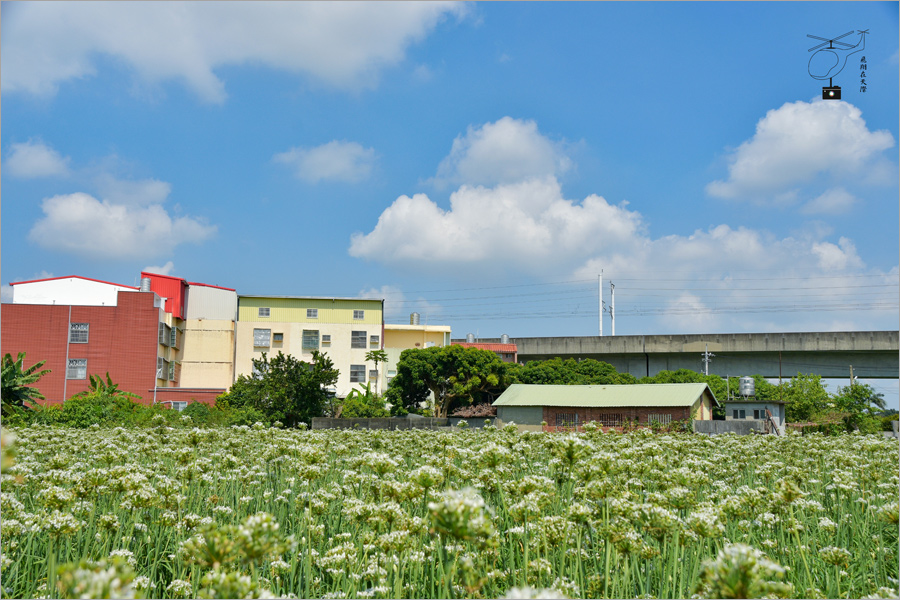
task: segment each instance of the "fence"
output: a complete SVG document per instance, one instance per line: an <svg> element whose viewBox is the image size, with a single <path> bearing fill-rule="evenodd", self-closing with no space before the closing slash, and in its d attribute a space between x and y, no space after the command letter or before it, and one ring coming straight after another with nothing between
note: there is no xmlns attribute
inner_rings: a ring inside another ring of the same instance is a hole
<svg viewBox="0 0 900 600"><path fill-rule="evenodd" d="M729 433L733 433L738 435L761 434L766 433L765 421L743 420L693 420L694 432L711 435Z"/></svg>

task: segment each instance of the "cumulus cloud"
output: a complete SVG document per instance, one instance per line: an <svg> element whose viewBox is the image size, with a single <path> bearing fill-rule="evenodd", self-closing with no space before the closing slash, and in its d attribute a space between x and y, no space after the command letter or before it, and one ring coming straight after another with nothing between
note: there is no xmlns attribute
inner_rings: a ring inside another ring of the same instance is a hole
<svg viewBox="0 0 900 600"><path fill-rule="evenodd" d="M351 237L350 254L357 257L410 265L441 263L445 265L465 265L470 268L484 263L503 264L505 268L516 267L525 272L546 271L565 267L572 260L631 239L641 228L640 216L621 205L613 206L600 196L592 195L579 202L564 198L557 180L553 176L491 187L463 186L450 196L450 210L443 210L424 194L400 197L382 213L374 229L368 234L356 233Z"/></svg>
<svg viewBox="0 0 900 600"><path fill-rule="evenodd" d="M226 98L225 85L215 71L224 66L252 64L304 75L329 86L354 90L376 84L379 70L403 61L407 47L425 38L446 15L462 16L467 10L465 4L446 2L410 2L388 3L348 2L269 2L127 3L83 2L75 3L27 3L16 6L4 20L2 91L47 95L54 94L60 83L96 75L98 56L108 55L129 66L143 82L180 80L206 102L221 102Z"/></svg>
<svg viewBox="0 0 900 600"><path fill-rule="evenodd" d="M357 142L333 141L326 144L311 148L296 147L274 156L272 160L289 166L299 179L312 183L324 180L349 182L354 183L368 179L371 174L376 156L374 149L364 147Z"/></svg>
<svg viewBox="0 0 900 600"><path fill-rule="evenodd" d="M814 199L808 202L802 207L800 212L811 215L821 214L836 215L848 213L859 200L840 186L828 190Z"/></svg>
<svg viewBox="0 0 900 600"><path fill-rule="evenodd" d="M13 288L11 285L3 284L0 287L0 303L12 303L13 299Z"/></svg>
<svg viewBox="0 0 900 600"><path fill-rule="evenodd" d="M171 192L171 184L155 179L138 180L136 181L119 179L107 173L102 173L96 180L96 184L101 197L112 203L139 206L145 206L164 203Z"/></svg>
<svg viewBox="0 0 900 600"><path fill-rule="evenodd" d="M204 241L215 233L217 228L192 217L171 217L162 205L136 206L98 199L86 193L74 193L50 197L42 201L43 217L36 222L29 233L29 240L47 249L56 250L91 258L141 259L170 253L179 243Z"/></svg>
<svg viewBox="0 0 900 600"><path fill-rule="evenodd" d="M793 201L796 196L797 188L824 174L836 180L859 176L871 167L882 171L884 159L882 152L895 144L891 133L885 130L870 131L862 117L860 109L844 101L820 101L787 103L777 109L770 110L757 124L754 136L740 145L729 157L728 179L710 182L706 189L709 194L718 198Z"/></svg>
<svg viewBox="0 0 900 600"><path fill-rule="evenodd" d="M172 275L174 271L174 265L173 261L168 261L162 266L147 266L142 269L142 273L143 272L153 273L163 275Z"/></svg>
<svg viewBox="0 0 900 600"><path fill-rule="evenodd" d="M536 123L530 120L519 120L506 116L495 122L476 127L469 127L465 135L458 136L454 141L449 155L440 163L434 182L439 185L450 184L491 185L511 183L530 178L541 178L559 175L570 168L571 160L566 156L560 143L555 143L540 133Z"/></svg>
<svg viewBox="0 0 900 600"><path fill-rule="evenodd" d="M54 149L38 139L32 139L27 142L10 144L10 150L5 161L6 173L15 177L24 178L34 178L60 176L69 175L69 157L63 157Z"/></svg>

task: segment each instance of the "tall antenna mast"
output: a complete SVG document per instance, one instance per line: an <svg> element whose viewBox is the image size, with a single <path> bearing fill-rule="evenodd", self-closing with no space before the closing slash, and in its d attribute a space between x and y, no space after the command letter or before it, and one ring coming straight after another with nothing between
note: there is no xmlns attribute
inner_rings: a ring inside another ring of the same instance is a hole
<svg viewBox="0 0 900 600"><path fill-rule="evenodd" d="M705 351L703 355L702 361L705 366L705 375L709 375L709 364L711 360L715 355L708 351L708 342L705 347Z"/></svg>
<svg viewBox="0 0 900 600"><path fill-rule="evenodd" d="M599 318L599 336L602 337L603 335L603 311L602 288L602 275L603 271L601 269L601 273L598 276L599 302L598 310Z"/></svg>

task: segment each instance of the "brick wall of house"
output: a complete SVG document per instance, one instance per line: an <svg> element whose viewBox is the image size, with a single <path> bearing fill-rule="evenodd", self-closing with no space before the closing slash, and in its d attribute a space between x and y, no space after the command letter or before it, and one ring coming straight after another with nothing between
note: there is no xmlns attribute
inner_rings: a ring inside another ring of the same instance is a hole
<svg viewBox="0 0 900 600"><path fill-rule="evenodd" d="M52 370L35 385L50 403L60 403L65 399L90 388L89 375L99 375L105 378L107 372L121 390L138 394L146 404L152 402L152 395L148 397L146 391L155 385L159 314L159 309L154 306L154 294L119 291L116 306L85 306L4 304L2 308L2 331L0 335L0 351L16 357L18 352L26 352L25 366L29 366L40 360L47 360L43 368ZM90 323L88 343L68 343L70 307L72 323ZM87 359L87 378L66 380L68 349L68 359Z"/></svg>
<svg viewBox="0 0 900 600"><path fill-rule="evenodd" d="M649 414L670 415L672 421L690 419L690 407L674 407L604 408L569 407L544 407L543 409L543 421L548 424L544 427L545 431L571 430L571 427L557 427L557 416L577 414L579 426L590 421L600 422L613 415L620 415L622 422L626 419L635 422L640 426L650 426ZM618 426L603 427L603 429L621 429L622 425Z"/></svg>

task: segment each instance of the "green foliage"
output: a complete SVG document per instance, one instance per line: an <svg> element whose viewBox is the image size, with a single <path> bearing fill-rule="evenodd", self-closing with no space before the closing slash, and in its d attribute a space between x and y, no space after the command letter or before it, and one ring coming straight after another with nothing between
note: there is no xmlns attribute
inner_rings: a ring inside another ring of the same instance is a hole
<svg viewBox="0 0 900 600"><path fill-rule="evenodd" d="M431 392L434 396L433 414L438 417L446 417L451 409L485 399L491 401L511 384L510 365L501 361L493 352L476 348L467 348L457 345L404 350L397 365L397 375L393 378L385 396L393 405L401 405L411 411L418 410L419 405L427 401Z"/></svg>
<svg viewBox="0 0 900 600"><path fill-rule="evenodd" d="M779 386L781 398L786 402L785 410L787 422L800 422L809 421L827 409L830 397L823 384L820 376L811 374L807 375L798 373L796 377L784 382Z"/></svg>
<svg viewBox="0 0 900 600"><path fill-rule="evenodd" d="M329 392L325 389L337 382L339 372L327 356L317 351L313 351L311 364L280 352L270 361L264 352L261 359L253 359L254 370L258 375L250 376L240 375L229 391L216 399L216 406L227 410L242 409L252 409L263 416L262 422L281 421L286 427L293 427L303 423L310 424L313 417L323 416L329 401Z"/></svg>
<svg viewBox="0 0 900 600"><path fill-rule="evenodd" d="M882 411L886 410L885 402L882 394L878 393L868 384L863 384L855 383L845 387L838 387L833 401L837 410L859 414L873 414L877 411Z"/></svg>
<svg viewBox="0 0 900 600"><path fill-rule="evenodd" d="M591 359L578 360L557 358L540 361L532 361L524 365L515 365L511 368L514 383L552 385L578 385L631 384L638 382L631 374L619 374L611 364Z"/></svg>
<svg viewBox="0 0 900 600"><path fill-rule="evenodd" d="M386 417L390 416L390 412L385 408L384 400L372 391L368 383L365 385L351 391L344 400L341 412L341 418L373 418Z"/></svg>
<svg viewBox="0 0 900 600"><path fill-rule="evenodd" d="M50 369L40 370L46 361L40 361L29 367L24 367L25 352L19 352L17 357L14 361L8 352L2 359L2 376L0 376L0 399L2 399L2 414L4 418L25 408L25 402L34 403L45 398L33 385L38 382L43 375L50 373Z"/></svg>

